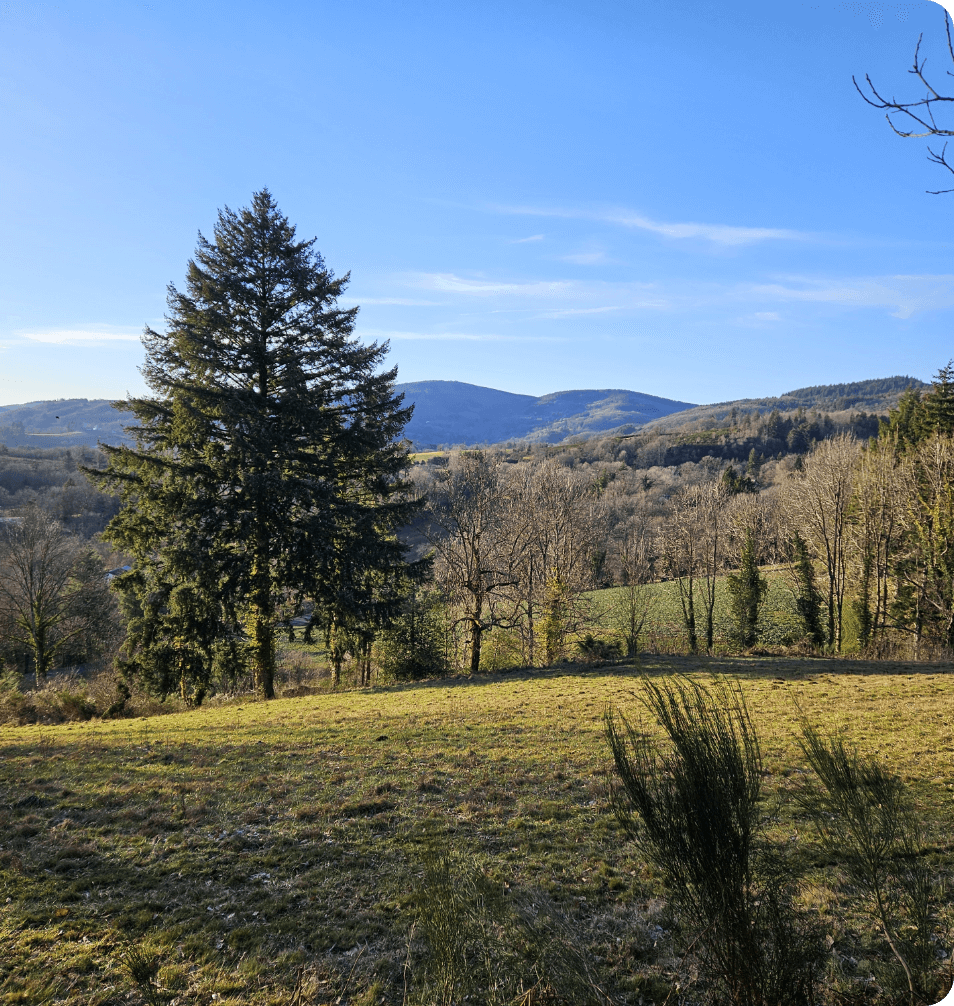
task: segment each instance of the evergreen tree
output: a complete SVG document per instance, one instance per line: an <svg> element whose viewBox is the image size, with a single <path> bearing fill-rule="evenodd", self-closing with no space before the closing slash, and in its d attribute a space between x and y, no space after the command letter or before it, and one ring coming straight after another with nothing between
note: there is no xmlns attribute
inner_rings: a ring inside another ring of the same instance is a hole
<svg viewBox="0 0 954 1006"><path fill-rule="evenodd" d="M922 398L923 410L923 425L927 435L936 434L949 437L954 431L954 361L950 361L945 366L941 367L932 381L932 389Z"/></svg>
<svg viewBox="0 0 954 1006"><path fill-rule="evenodd" d="M405 599L401 611L381 634L376 645L381 670L399 680L416 679L444 674L448 667L445 650L445 619L444 608L437 594L414 590Z"/></svg>
<svg viewBox="0 0 954 1006"><path fill-rule="evenodd" d="M859 649L863 651L871 642L874 625L871 598L871 585L874 563L870 548L862 548L860 575L856 593L852 600L851 609L855 623Z"/></svg>
<svg viewBox="0 0 954 1006"><path fill-rule="evenodd" d="M882 421L879 435L884 438L891 438L896 444L899 452L903 452L907 446L915 445L922 439L924 423L924 407L921 392L915 388L910 388L899 397L897 408L890 410L887 422Z"/></svg>
<svg viewBox="0 0 954 1006"><path fill-rule="evenodd" d="M751 530L747 530L740 556L740 566L737 574L730 574L727 578L727 586L730 596L730 606L736 625L736 635L741 645L748 647L756 643L758 628L759 610L768 589L767 581L760 575L757 559L757 551Z"/></svg>
<svg viewBox="0 0 954 1006"><path fill-rule="evenodd" d="M353 335L357 309L336 306L349 277L336 278L309 241L299 241L267 190L260 191L248 209L220 211L211 243L200 235L194 260L189 261L185 293L169 286L166 332L146 328L144 377L155 396L116 403L139 421L127 429L135 446L107 447L108 469L88 472L98 484L122 495L123 507L107 528L105 538L134 557L135 571L117 581L130 619L126 666L153 677L160 689L203 687L214 667L216 648L245 654L262 696L273 697L276 602L290 588L320 597L323 588L340 586L342 564L351 578L368 569L404 575L403 550L393 533L415 509L399 476L407 466L406 446L397 441L411 413L392 392L396 371L378 372L388 346L360 344Z"/></svg>
<svg viewBox="0 0 954 1006"><path fill-rule="evenodd" d="M794 571L796 582L796 608L802 620L808 638L815 647L822 647L825 642L822 609L824 599L816 584L814 567L805 540L797 533L793 537Z"/></svg>
<svg viewBox="0 0 954 1006"><path fill-rule="evenodd" d="M757 482L764 459L762 455L756 452L754 446L750 451L747 462L745 474Z"/></svg>
<svg viewBox="0 0 954 1006"><path fill-rule="evenodd" d="M745 475L740 475L733 465L729 465L724 472L720 481L723 489L730 497L742 493L757 493L758 489L754 481Z"/></svg>

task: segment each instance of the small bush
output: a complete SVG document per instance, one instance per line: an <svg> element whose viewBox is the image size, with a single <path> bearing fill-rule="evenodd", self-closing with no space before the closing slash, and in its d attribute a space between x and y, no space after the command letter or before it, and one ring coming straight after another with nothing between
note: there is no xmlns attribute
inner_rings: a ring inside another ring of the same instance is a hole
<svg viewBox="0 0 954 1006"><path fill-rule="evenodd" d="M950 988L950 962L942 963L935 957L937 916L944 889L929 867L923 840L923 827L909 793L899 777L887 772L878 761L847 746L841 739L823 737L811 727L804 726L800 745L821 785L806 787L801 796L802 807L811 815L826 851L845 867L856 899L887 943L885 958L895 964L877 968L877 978L884 989L898 1001L907 1000L911 1005L937 1002Z"/></svg>
<svg viewBox="0 0 954 1006"><path fill-rule="evenodd" d="M592 634L587 634L584 639L577 642L576 646L583 661L588 663L620 659L622 655L622 650L619 643L594 638Z"/></svg>
<svg viewBox="0 0 954 1006"><path fill-rule="evenodd" d="M446 672L447 662L444 647L444 632L440 599L436 595L420 592L406 599L403 610L397 618L379 637L375 645L376 662L384 675L395 680L412 680L438 676Z"/></svg>
<svg viewBox="0 0 954 1006"><path fill-rule="evenodd" d="M72 691L66 689L55 692L62 713L63 721L83 721L91 719L97 713L96 706L84 691Z"/></svg>

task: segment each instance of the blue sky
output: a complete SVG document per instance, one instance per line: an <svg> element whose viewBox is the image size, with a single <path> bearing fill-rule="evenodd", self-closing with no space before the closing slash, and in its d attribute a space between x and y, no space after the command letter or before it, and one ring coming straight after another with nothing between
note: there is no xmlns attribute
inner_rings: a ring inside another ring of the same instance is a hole
<svg viewBox="0 0 954 1006"><path fill-rule="evenodd" d="M241 207L263 185L337 273L351 272L348 302L361 304L358 332L364 339L389 339L401 381L446 378L536 395L572 388L626 388L697 403L775 394L797 387L908 373L926 380L954 354L954 197L924 194L954 181L926 161L925 140L900 140L853 89L853 73L900 97L921 96L907 72L922 31L929 79L954 94L944 42L944 12L937 3L580 2L302 2L0 4L0 120L6 155L0 162L0 404L60 397L120 397L141 392L142 325L162 325L167 283L181 284L199 230L210 236L218 207Z"/></svg>

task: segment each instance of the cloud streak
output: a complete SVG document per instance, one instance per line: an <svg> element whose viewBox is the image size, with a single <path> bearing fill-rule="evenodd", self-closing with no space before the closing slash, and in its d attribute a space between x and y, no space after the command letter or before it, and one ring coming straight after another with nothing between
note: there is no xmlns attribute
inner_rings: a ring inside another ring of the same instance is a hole
<svg viewBox="0 0 954 1006"><path fill-rule="evenodd" d="M801 302L830 304L848 307L886 309L895 318L906 319L921 311L946 309L954 306L954 275L940 274L936 275L905 275L835 279L808 278L796 276L779 278L777 282L761 284L749 284L739 288L742 298L764 301Z"/></svg>
<svg viewBox="0 0 954 1006"><path fill-rule="evenodd" d="M449 273L415 273L403 278L410 287L439 291L447 298L446 308L473 312L482 303L489 312L509 313L536 318L555 319L615 312L665 312L676 314L746 305L758 320L778 320L778 308L799 303L885 311L902 321L920 312L954 308L954 274L837 277L787 275L773 276L764 281L727 283L704 280L674 280L659 282L583 280L515 280L504 278L467 277Z"/></svg>
<svg viewBox="0 0 954 1006"><path fill-rule="evenodd" d="M772 240L789 241L809 241L813 236L805 232L781 228L751 227L693 222L672 222L658 221L627 209L614 209L598 211L558 208L543 208L524 206L493 206L493 210L503 214L549 218L580 219L606 223L632 230L645 230L674 240L699 239L727 247L739 247Z"/></svg>

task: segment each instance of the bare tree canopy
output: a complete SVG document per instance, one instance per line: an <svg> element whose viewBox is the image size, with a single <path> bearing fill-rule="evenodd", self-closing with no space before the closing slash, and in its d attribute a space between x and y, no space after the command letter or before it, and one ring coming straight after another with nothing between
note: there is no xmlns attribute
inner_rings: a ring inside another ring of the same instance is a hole
<svg viewBox="0 0 954 1006"><path fill-rule="evenodd" d="M65 531L60 524L36 508L0 534L0 638L28 650L32 657L34 671L38 685L62 657L70 653L82 653L85 657L112 633L115 604L108 588L102 563L93 551Z"/></svg>
<svg viewBox="0 0 954 1006"><path fill-rule="evenodd" d="M864 77L872 96L867 95L853 75L852 79L860 95L869 105L885 111L888 124L897 135L904 138L949 137L954 136L954 130L939 124L935 115L948 103L954 103L954 96L940 94L925 76L926 59L921 54L922 34L918 39L912 67L909 71L925 89L924 97L911 101L900 101L893 97L887 99L875 86L868 74ZM939 152L928 147L928 160L954 173L954 166L946 158L947 141ZM945 10L945 24L948 54L954 65L954 45L952 41L950 16ZM898 128L891 116L899 116L909 128ZM954 191L954 189L928 190L929 194L942 194ZM950 70L947 75L954 75Z"/></svg>

